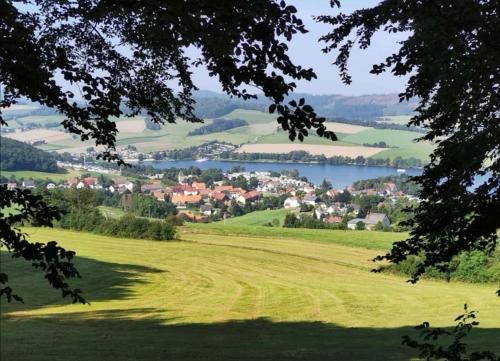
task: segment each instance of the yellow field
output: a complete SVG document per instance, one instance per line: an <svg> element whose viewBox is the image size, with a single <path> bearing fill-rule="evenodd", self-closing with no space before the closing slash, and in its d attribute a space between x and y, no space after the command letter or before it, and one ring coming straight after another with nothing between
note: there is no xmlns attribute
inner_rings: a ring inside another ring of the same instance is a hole
<svg viewBox="0 0 500 361"><path fill-rule="evenodd" d="M358 156L369 157L374 155L385 149L380 148L359 146L350 146L318 145L295 143L291 143L289 144L243 144L238 150L239 153L288 153L292 151L306 151L313 155L319 155L323 154L327 157L340 156L345 156L354 158Z"/></svg>
<svg viewBox="0 0 500 361"><path fill-rule="evenodd" d="M34 129L29 131L10 133L6 133L5 136L16 140L25 142L27 141L40 140L44 140L48 143L54 143L59 142L65 140L71 139L70 135L61 131L45 129Z"/></svg>
<svg viewBox="0 0 500 361"><path fill-rule="evenodd" d="M333 122L324 123L325 125L328 130L340 133L347 134L353 134L366 130L371 129L370 127L366 127L357 125L348 124Z"/></svg>

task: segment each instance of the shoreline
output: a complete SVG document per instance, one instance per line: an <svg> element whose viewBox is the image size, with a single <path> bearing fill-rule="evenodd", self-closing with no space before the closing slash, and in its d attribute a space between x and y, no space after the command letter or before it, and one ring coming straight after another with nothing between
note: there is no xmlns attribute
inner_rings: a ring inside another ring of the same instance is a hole
<svg viewBox="0 0 500 361"><path fill-rule="evenodd" d="M214 158L209 158L198 163L204 163L208 161L214 161L232 163L247 163L276 164L294 164L315 165L319 165L340 166L344 165L347 166L370 167L392 168L397 169L411 169L422 170L424 167L398 167L387 165L370 165L366 164L346 163L333 163L314 161L281 161L269 159L255 160L240 160L236 159ZM154 163L165 162L192 161L197 161L197 159L191 158L186 158L182 159L171 159L153 160L149 159L141 161L133 160L138 163L150 162Z"/></svg>

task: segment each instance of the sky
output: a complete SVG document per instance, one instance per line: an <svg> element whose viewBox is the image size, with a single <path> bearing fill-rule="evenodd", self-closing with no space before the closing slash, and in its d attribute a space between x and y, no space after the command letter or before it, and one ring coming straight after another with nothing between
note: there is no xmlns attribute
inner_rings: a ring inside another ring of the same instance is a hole
<svg viewBox="0 0 500 361"><path fill-rule="evenodd" d="M326 94L356 95L390 93L397 93L403 90L406 78L398 78L389 73L377 76L369 74L372 65L380 62L397 49L397 41L402 39L401 35L394 35L381 32L375 35L371 47L366 50L353 49L351 60L349 64L353 82L348 86L342 84L337 69L332 63L335 57L334 53L324 54L321 50L322 44L317 41L323 35L329 32L330 26L316 23L312 18L313 15L334 15L341 11L349 14L354 10L375 5L380 1L374 0L341 0L342 8L330 8L330 0L289 0L286 2L297 7L299 17L303 20L309 33L296 36L289 45L290 55L295 63L314 69L319 78L310 82L304 81L298 83L297 92L305 92L319 95ZM216 78L210 78L204 68L194 69L194 81L199 88L204 90L221 91Z"/></svg>

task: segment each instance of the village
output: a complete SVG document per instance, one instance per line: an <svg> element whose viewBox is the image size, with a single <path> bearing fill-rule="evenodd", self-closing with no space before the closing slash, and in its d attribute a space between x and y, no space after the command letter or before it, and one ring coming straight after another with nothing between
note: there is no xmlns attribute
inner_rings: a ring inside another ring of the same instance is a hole
<svg viewBox="0 0 500 361"><path fill-rule="evenodd" d="M352 185L344 189L335 189L325 181L320 185L314 185L303 177L292 176L288 174L276 174L272 172L248 172L244 171L222 172L221 180L205 183L197 175L185 174L182 170L178 171L175 181L166 182L164 173L145 175L140 179L121 176L119 170L107 169L97 165L87 165L59 162L59 166L77 169L85 176L79 178L72 177L58 183L50 181L42 186L49 190L59 188L70 188L99 190L111 194L136 193L154 198L157 202L169 202L176 207L179 217L186 221L204 223L239 216L257 210L284 208L297 215L298 219L305 217L311 217L322 222L327 226L343 225L348 229L382 230L391 226L396 220L389 217L387 210L404 200L405 204L409 202L419 202L418 198L400 191L394 182L384 182L375 188L358 189ZM29 189L41 186L33 180L24 180L20 182L7 182L7 188L12 189L18 186ZM366 200L371 202L368 207Z"/></svg>

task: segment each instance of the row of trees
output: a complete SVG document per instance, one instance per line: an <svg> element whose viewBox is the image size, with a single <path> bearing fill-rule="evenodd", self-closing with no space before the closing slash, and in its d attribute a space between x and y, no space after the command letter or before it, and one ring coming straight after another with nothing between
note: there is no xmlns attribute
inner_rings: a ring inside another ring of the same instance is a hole
<svg viewBox="0 0 500 361"><path fill-rule="evenodd" d="M121 196L100 190L80 189L62 189L46 190L39 193L49 205L57 207L62 213L62 218L54 224L63 228L97 233L112 236L159 240L172 240L175 236L175 227L168 222L160 220L153 220L137 217L132 211L119 219L105 217L97 207L102 204L113 205ZM156 201L153 197L127 194L123 196L128 204L132 204L132 210L136 213L145 212L149 205L154 206ZM175 208L168 212L160 213L160 209L152 207L156 215L168 216L176 212ZM137 202L136 206L133 201Z"/></svg>
<svg viewBox="0 0 500 361"><path fill-rule="evenodd" d="M248 125L248 121L241 119L214 119L212 123L200 127L188 132L188 136L204 135L207 134L220 132L231 129Z"/></svg>
<svg viewBox="0 0 500 361"><path fill-rule="evenodd" d="M352 185L355 190L372 189L379 191L384 191L387 183L394 183L396 189L410 195L418 195L421 188L416 182L411 179L411 177L405 174L400 175L396 176L391 175L391 176L380 177L369 179L355 181Z"/></svg>
<svg viewBox="0 0 500 361"><path fill-rule="evenodd" d="M421 167L425 164L420 159L413 157L407 158L403 158L399 156L392 159L388 158L367 158L360 156L354 158L345 156L339 156L327 157L323 155L313 155L306 151L294 151L287 153L267 153L223 152L218 156L223 159L239 160L244 161L267 161L272 160L280 162L312 162L325 164L336 165L349 164L375 166L384 166L402 168L408 168Z"/></svg>

